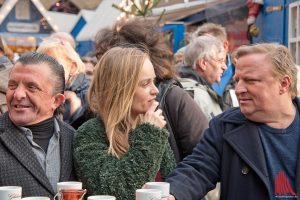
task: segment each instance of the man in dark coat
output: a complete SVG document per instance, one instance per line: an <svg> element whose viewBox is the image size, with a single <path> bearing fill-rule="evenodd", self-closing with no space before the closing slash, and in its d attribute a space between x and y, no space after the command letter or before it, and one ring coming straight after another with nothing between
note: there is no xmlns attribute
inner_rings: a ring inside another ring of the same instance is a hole
<svg viewBox="0 0 300 200"><path fill-rule="evenodd" d="M11 70L9 77L6 96L8 112L4 113L0 118L0 186L6 186L10 185L22 187L22 196L47 196L52 199L56 192L56 182L74 180L73 171L72 144L74 129L62 122L55 116L58 112L64 100L64 71L62 66L52 58L46 55L37 53L30 53L24 55L19 59Z"/></svg>
<svg viewBox="0 0 300 200"><path fill-rule="evenodd" d="M235 91L239 102L240 108L231 109L211 120L209 127L191 155L185 158L169 176L167 180L171 187L169 200L199 200L209 191L214 188L217 182L221 182L221 199L237 200L291 199L299 199L300 189L300 156L299 152L300 128L300 102L297 98L297 71L291 55L285 46L274 44L258 44L251 46L243 46L237 49L235 56L237 60L235 79L237 83Z"/></svg>

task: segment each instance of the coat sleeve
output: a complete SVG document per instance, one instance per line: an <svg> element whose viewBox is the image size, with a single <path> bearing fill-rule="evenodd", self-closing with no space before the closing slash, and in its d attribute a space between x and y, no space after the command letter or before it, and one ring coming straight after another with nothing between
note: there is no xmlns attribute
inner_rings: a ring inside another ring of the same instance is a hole
<svg viewBox="0 0 300 200"><path fill-rule="evenodd" d="M99 123L87 123L78 129L75 139L74 149L75 167L79 178L87 189L89 194L108 194L116 196L117 199L130 200L134 199L135 190L141 188L143 184L149 181L153 181L160 167L167 143L167 137L168 135L166 131L149 124L140 124L130 135L130 147L127 153L120 159L108 154L108 142L106 138L104 128L98 125Z"/></svg>
<svg viewBox="0 0 300 200"><path fill-rule="evenodd" d="M170 143L167 143L165 151L162 159L160 171L161 171L162 179L165 180L166 178L176 166L176 163L173 152L169 144Z"/></svg>
<svg viewBox="0 0 300 200"><path fill-rule="evenodd" d="M210 128L205 131L204 136L199 143L194 149L191 155L187 156L182 162L178 164L177 168L170 174L166 181L170 183L171 187L169 192L174 195L178 200L182 200L201 199L211 190L215 188L217 182L220 181L221 153L222 141L222 135L220 129L215 127L214 118L210 122Z"/></svg>
<svg viewBox="0 0 300 200"><path fill-rule="evenodd" d="M182 158L186 157L187 155L191 154L193 149L199 141L202 136L204 131L208 126L208 121L204 113L196 103L190 96L190 95L181 88L177 87L173 87L166 97L166 106L168 114L174 135Z"/></svg>

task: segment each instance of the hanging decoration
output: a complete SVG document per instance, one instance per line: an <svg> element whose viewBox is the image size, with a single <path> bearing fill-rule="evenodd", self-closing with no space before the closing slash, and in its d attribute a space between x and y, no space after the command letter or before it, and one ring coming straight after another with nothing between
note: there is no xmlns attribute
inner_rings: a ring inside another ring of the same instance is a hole
<svg viewBox="0 0 300 200"><path fill-rule="evenodd" d="M122 0L122 1L119 5L113 4L112 6L121 11L122 12L118 18L116 19L119 20L128 20L129 18L133 18L136 16L141 16L144 18L152 14L152 9L161 1L159 0ZM164 12L163 12L161 16L162 16Z"/></svg>

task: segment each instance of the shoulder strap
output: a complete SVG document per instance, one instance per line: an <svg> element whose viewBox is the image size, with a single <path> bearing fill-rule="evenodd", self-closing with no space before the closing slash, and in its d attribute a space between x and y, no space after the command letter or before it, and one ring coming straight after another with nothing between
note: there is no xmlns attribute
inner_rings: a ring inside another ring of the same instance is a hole
<svg viewBox="0 0 300 200"><path fill-rule="evenodd" d="M208 89L208 87L199 83L196 81L192 79L188 78L180 78L179 80L183 88L183 89L187 90L185 89L200 88L206 90Z"/></svg>
<svg viewBox="0 0 300 200"><path fill-rule="evenodd" d="M162 108L164 107L165 102L165 98L168 93L172 87L177 86L182 87L181 83L177 80L171 79L168 80L160 82L158 86L157 87L159 91L159 93L156 98L156 99L159 103L159 107Z"/></svg>
<svg viewBox="0 0 300 200"><path fill-rule="evenodd" d="M176 86L182 87L182 85L176 80L170 79L170 80L162 82L158 85L159 93L159 94L156 99L159 103L159 106L162 110L165 116L166 124L166 126L169 132L169 138L168 138L171 148L173 151L176 162L177 163L181 161L181 157L178 146L176 140L173 130L173 126L170 120L170 117L166 107L165 100L165 99L167 95L171 89L172 88Z"/></svg>

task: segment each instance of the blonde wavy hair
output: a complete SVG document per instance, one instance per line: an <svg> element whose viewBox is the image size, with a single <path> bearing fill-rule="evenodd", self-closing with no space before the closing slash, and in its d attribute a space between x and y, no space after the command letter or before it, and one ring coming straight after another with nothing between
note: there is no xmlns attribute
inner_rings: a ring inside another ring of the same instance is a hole
<svg viewBox="0 0 300 200"><path fill-rule="evenodd" d="M55 38L46 38L40 45L37 50L37 52L47 54L53 57L58 60L62 59L68 62L74 62L77 64L77 68L74 74L71 75L75 76L81 73L85 73L85 66L77 52L73 49L69 42L67 42L61 41ZM62 66L65 68L68 66Z"/></svg>
<svg viewBox="0 0 300 200"><path fill-rule="evenodd" d="M109 146L108 153L111 154L119 159L128 151L129 147L128 136L129 138L129 133L135 126L134 121L139 121L139 119L131 119L131 107L136 89L138 85L140 75L144 62L148 58L148 54L136 48L126 47L114 47L106 52L101 58L95 68L94 77L90 86L87 97L91 110L98 114L99 114L105 125L107 137L109 141Z"/></svg>

